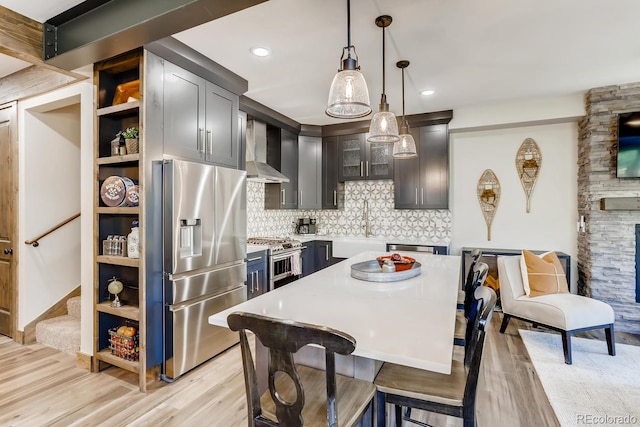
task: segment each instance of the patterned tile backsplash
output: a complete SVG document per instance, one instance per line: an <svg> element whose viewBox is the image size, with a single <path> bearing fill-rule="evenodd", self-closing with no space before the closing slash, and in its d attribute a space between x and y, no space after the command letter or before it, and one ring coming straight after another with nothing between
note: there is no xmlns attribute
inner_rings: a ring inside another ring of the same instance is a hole
<svg viewBox="0 0 640 427"><path fill-rule="evenodd" d="M347 181L345 187L345 196L344 209L338 210L264 210L265 183L247 182L247 233L248 237L271 236L287 236L294 233L296 219L304 217L316 218L320 233L336 237L364 237L363 202L368 199L370 225L374 237L401 238L407 241L417 241L434 244L447 245L451 242L451 214L449 210L402 210L394 209L394 185L392 180L381 180L377 181Z"/></svg>

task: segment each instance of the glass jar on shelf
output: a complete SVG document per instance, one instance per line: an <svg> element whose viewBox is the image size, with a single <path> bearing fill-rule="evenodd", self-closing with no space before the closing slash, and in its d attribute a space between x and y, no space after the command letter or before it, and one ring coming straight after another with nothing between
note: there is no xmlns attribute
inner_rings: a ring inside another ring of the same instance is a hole
<svg viewBox="0 0 640 427"><path fill-rule="evenodd" d="M132 227L127 239L127 253L128 257L133 258L139 258L139 221L135 219L132 223Z"/></svg>

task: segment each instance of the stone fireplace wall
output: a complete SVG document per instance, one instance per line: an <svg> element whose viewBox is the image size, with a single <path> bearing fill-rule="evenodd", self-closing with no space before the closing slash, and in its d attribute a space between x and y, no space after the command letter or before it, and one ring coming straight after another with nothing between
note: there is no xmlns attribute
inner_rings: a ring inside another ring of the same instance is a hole
<svg viewBox="0 0 640 427"><path fill-rule="evenodd" d="M578 233L578 293L605 301L613 307L616 314L616 330L640 333L640 304L636 303L635 266L635 225L640 223L640 210L600 210L601 198L620 197L640 197L640 178L616 179L617 119L619 112L640 111L640 82L592 89L585 95L586 115L579 125L578 160L578 205L579 215L584 215L586 222L586 231Z"/></svg>

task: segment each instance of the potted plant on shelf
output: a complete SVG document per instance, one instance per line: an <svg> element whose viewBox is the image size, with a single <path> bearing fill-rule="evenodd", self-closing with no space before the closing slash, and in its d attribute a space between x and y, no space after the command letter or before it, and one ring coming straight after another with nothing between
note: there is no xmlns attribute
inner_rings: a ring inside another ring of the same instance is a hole
<svg viewBox="0 0 640 427"><path fill-rule="evenodd" d="M139 145L139 131L138 127L130 127L120 133L125 139L126 150L128 154L134 154L138 153Z"/></svg>

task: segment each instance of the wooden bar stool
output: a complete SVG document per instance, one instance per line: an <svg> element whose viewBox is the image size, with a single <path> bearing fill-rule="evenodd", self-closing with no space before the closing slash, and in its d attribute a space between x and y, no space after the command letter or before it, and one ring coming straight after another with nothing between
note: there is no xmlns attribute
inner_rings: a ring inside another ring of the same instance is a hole
<svg viewBox="0 0 640 427"><path fill-rule="evenodd" d="M339 375L335 373L335 353L347 355L354 351L356 343L354 338L342 332L326 327L241 312L235 312L226 317L231 330L239 331L243 362L247 401L249 426L336 426L355 426L372 405L376 387L370 382ZM264 346L269 349L269 388L261 397L258 392L257 376L247 337L247 330L252 331ZM325 371L294 364L293 355L302 347L309 344L317 344L325 348L326 367Z"/></svg>
<svg viewBox="0 0 640 427"><path fill-rule="evenodd" d="M474 323L472 336L467 342L464 362L453 360L451 374L447 375L385 362L374 381L377 389L377 396L378 427L384 427L386 420L386 403L395 404L396 426L400 427L402 422L402 407L414 408L461 418L465 427L473 427L475 423L475 408L476 392L486 333L497 299L495 292L490 288L482 286L475 291L476 307L479 313Z"/></svg>

